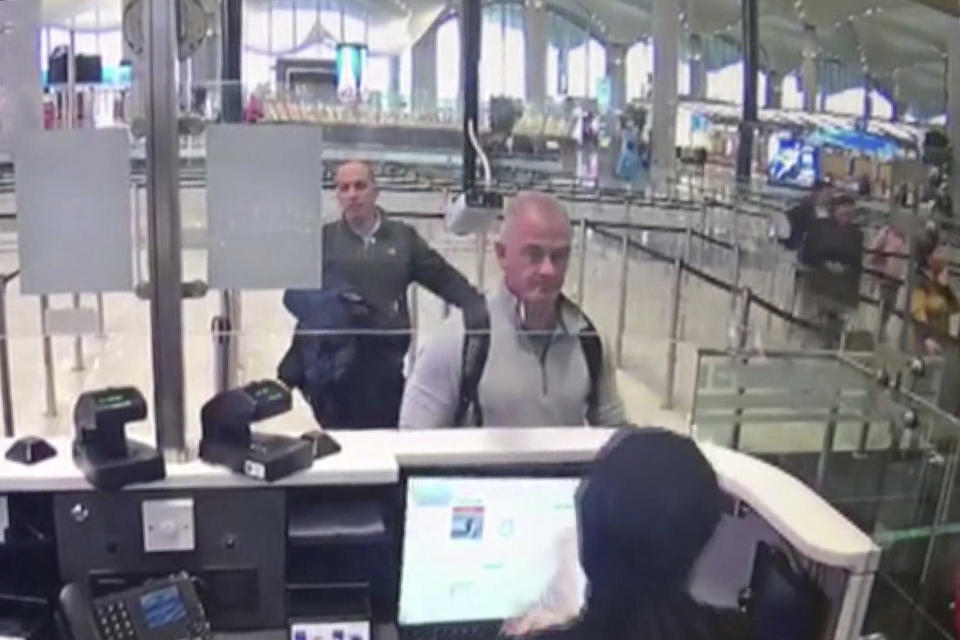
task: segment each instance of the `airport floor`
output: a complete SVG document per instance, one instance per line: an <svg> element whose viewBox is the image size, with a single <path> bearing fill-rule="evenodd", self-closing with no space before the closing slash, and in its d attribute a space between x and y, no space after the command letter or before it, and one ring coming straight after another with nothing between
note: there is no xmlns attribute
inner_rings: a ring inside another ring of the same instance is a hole
<svg viewBox="0 0 960 640"><path fill-rule="evenodd" d="M75 368L75 339L69 335L53 336L55 414L46 408L39 297L19 294L19 280L13 280L6 295L16 434L65 435L72 433L72 407L81 391L109 386L134 385L149 399L153 397L149 304L129 292L104 294L105 335L83 335L83 368ZM672 265L632 252L627 263L626 306L618 382L631 420L641 424L656 424L686 431L693 395L698 347L725 347L729 339L733 309L731 295L686 274L682 279L676 385L673 408L664 409ZM605 338L608 354L615 351L623 262L621 239L589 233L584 253L580 248L579 234L567 279L568 294L576 299L581 256L585 256L583 306ZM281 290L243 291L239 334L240 382L276 376L276 366L288 346L295 321L281 306ZM199 435L199 408L214 390L214 351L209 324L219 312L219 293L213 291L203 298L183 301L183 320L188 441L196 442ZM743 227L737 232L747 245L758 245L743 262L739 281L782 307L791 304L793 271L789 256L771 251L756 242L762 232ZM185 188L182 193L184 280L207 278L205 191ZM687 242L682 234L635 233L630 239L666 252L682 251L689 261L724 281L733 278L732 256L704 242ZM456 237L446 231L441 220L415 222L422 235L476 284L480 281L476 239ZM570 204L572 218L585 215L595 220L642 222L656 224L687 224L681 212L651 208L626 212L623 205ZM751 346L763 349L796 345L798 337L781 321L762 314L752 319ZM817 450L822 436L806 427L790 430L788 426L754 436L766 448ZM440 212L442 194L384 192L380 201L386 210L402 212ZM418 291L417 337L428 334L443 318L443 304L428 291ZM276 420L269 428L302 432L314 424L308 408L298 396L292 414ZM9 273L18 267L16 228L0 228L0 272ZM483 266L485 288L489 290L500 278L490 245ZM718 212L705 222L717 236L730 235L730 217ZM51 309L70 307L70 295L51 296ZM326 191L323 206L325 218L336 214L332 194ZM141 282L146 276L146 255L142 250L135 277ZM150 420L133 431L145 439L153 436ZM95 309L95 295L82 295L82 306ZM0 200L0 212L12 210L13 202ZM74 251L96 251L96 247L74 247ZM142 222L139 226L141 248L145 234Z"/></svg>

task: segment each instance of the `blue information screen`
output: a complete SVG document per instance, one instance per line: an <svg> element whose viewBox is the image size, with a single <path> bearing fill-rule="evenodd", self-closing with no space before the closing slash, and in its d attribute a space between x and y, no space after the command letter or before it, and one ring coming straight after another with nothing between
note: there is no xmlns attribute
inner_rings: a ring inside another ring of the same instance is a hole
<svg viewBox="0 0 960 640"><path fill-rule="evenodd" d="M183 619L187 614L177 586L170 586L146 594L140 597L140 602L148 628L152 629L161 627Z"/></svg>

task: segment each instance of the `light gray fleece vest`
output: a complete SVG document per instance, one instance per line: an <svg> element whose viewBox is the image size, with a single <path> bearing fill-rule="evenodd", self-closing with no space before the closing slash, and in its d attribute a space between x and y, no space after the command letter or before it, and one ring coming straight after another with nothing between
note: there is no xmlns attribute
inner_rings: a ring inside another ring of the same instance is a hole
<svg viewBox="0 0 960 640"><path fill-rule="evenodd" d="M552 334L529 334L522 329L516 310L516 301L503 284L488 296L491 327L490 349L479 387L479 399L485 427L582 426L586 424L587 399L590 387L590 376L579 335L584 320L573 309L565 308L558 326Z"/></svg>

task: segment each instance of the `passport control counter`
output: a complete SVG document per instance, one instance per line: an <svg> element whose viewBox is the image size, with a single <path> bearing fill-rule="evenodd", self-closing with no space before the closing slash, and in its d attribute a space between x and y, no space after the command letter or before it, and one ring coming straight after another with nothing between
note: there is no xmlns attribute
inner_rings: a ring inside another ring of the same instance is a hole
<svg viewBox="0 0 960 640"><path fill-rule="evenodd" d="M51 440L54 455L31 466L0 458L0 636L38 640L75 636L73 640L177 640L232 633L293 640L366 640L370 638L495 637L495 626L537 605L551 586L568 595L551 604L572 616L582 604L585 581L578 566L574 494L580 477L613 432L599 429L546 429L330 432L341 451L314 461L310 467L273 482L248 477L198 459L182 463L167 462L165 478L112 490L94 489L74 460L70 439ZM881 552L871 539L797 479L746 454L703 443L729 501L722 523L699 562L689 588L698 601L734 609L750 598L765 606L784 607L779 619L803 618L796 637L848 640L860 634ZM4 452L13 441L0 439Z"/></svg>

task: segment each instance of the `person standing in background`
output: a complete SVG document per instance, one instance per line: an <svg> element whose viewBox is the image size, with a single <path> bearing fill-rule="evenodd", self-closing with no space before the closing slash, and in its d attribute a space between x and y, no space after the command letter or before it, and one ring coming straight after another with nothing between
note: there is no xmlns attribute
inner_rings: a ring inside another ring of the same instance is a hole
<svg viewBox="0 0 960 640"><path fill-rule="evenodd" d="M885 341L887 326L892 313L896 309L899 291L905 272L905 266L907 245L905 237L902 231L892 224L887 224L879 231L870 248L873 253L870 260L871 267L882 274L877 276L877 291L880 302L879 336L881 341Z"/></svg>
<svg viewBox="0 0 960 640"><path fill-rule="evenodd" d="M293 343L280 365L278 373L281 380L300 389L324 428L396 428L404 385L403 362L411 341L411 327L407 294L410 284L418 283L470 316L475 312L483 313L483 296L408 224L392 219L377 204L379 193L372 170L364 162L350 161L338 167L335 180L336 197L342 213L339 220L325 224L322 231L323 290L288 290L284 296L284 305L297 319L299 328L314 334L294 336Z"/></svg>
<svg viewBox="0 0 960 640"><path fill-rule="evenodd" d="M950 286L948 278L949 274L946 261L938 251L932 251L923 264L918 266L917 280L911 302L911 313L914 320L914 336L916 352L925 355L941 355L944 350L944 342L950 336L950 318L960 311L960 304L955 293Z"/></svg>

